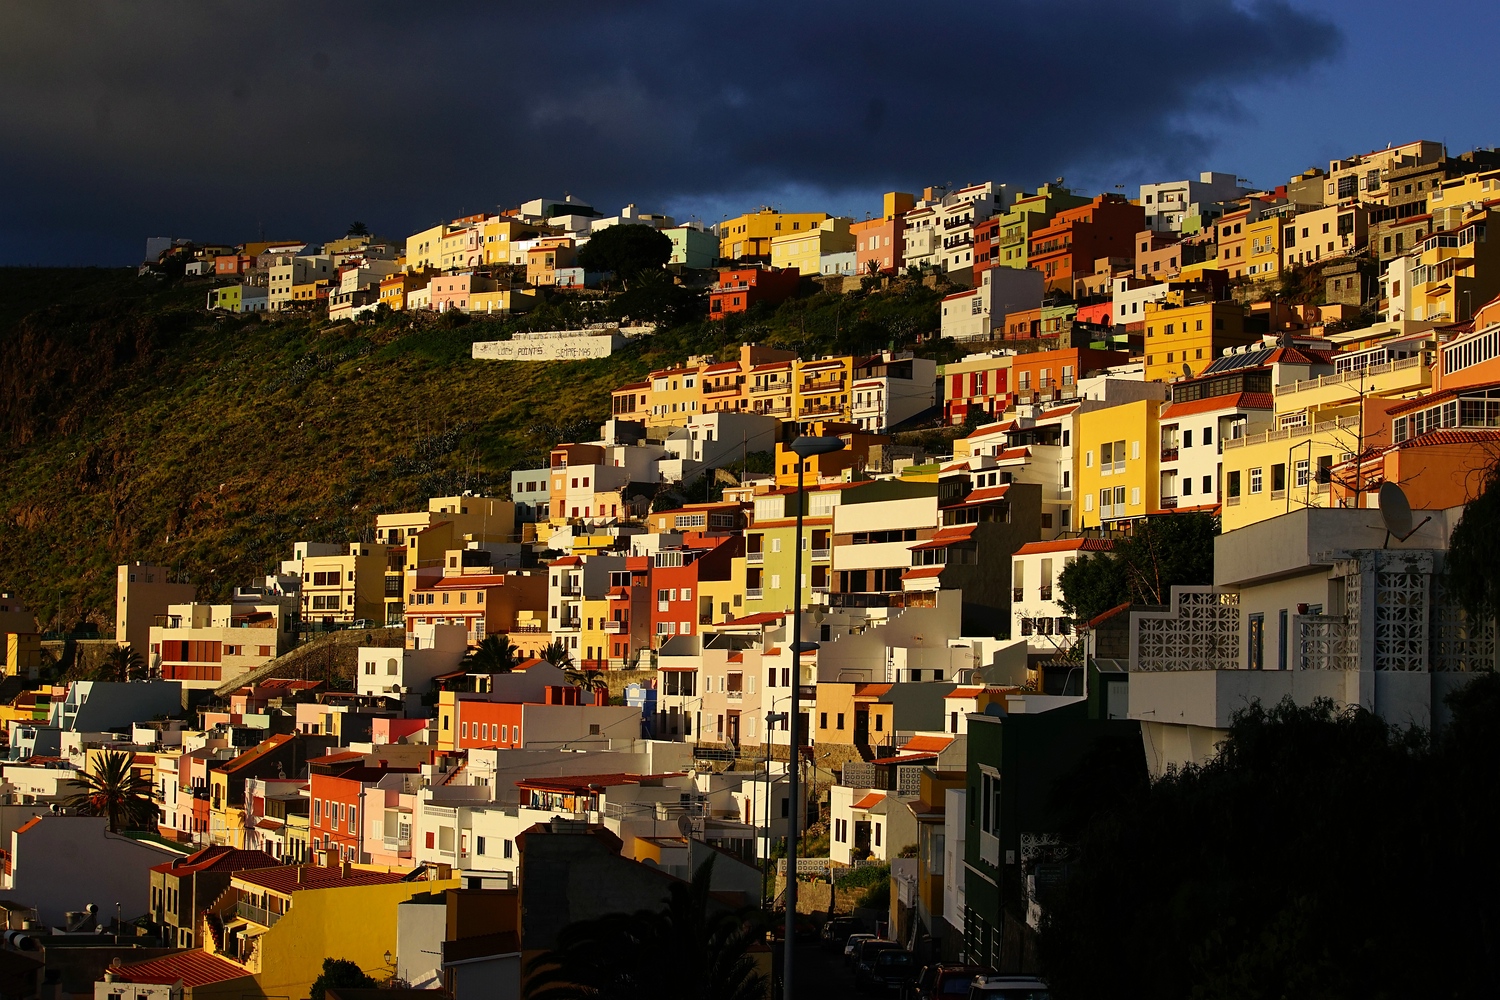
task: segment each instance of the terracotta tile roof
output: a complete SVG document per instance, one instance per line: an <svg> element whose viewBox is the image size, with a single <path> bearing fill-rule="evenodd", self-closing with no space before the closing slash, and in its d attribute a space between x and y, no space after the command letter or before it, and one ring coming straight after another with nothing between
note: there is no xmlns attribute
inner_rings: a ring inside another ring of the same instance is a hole
<svg viewBox="0 0 1500 1000"><path fill-rule="evenodd" d="M921 760L936 759L936 753L927 752L899 755L875 759L869 762L876 765L911 764Z"/></svg>
<svg viewBox="0 0 1500 1000"><path fill-rule="evenodd" d="M152 871L175 874L194 874L202 872L220 872L279 866L280 862L268 854L258 850L242 850L224 846L214 846L151 868Z"/></svg>
<svg viewBox="0 0 1500 1000"><path fill-rule="evenodd" d="M763 612L737 618L724 624L730 626L753 625L762 625L778 623L784 620L786 616L786 612Z"/></svg>
<svg viewBox="0 0 1500 1000"><path fill-rule="evenodd" d="M1073 403L1042 412L1035 419L1037 423L1046 420L1059 418L1070 414L1079 408L1079 404Z"/></svg>
<svg viewBox="0 0 1500 1000"><path fill-rule="evenodd" d="M1461 395L1477 394L1490 389L1500 388L1500 381L1482 384L1457 386L1400 403L1386 411L1388 416L1394 416L1421 409L1438 402Z"/></svg>
<svg viewBox="0 0 1500 1000"><path fill-rule="evenodd" d="M309 764L334 764L359 761L363 761L364 754L352 751L338 751L307 760Z"/></svg>
<svg viewBox="0 0 1500 1000"><path fill-rule="evenodd" d="M887 683L875 684L856 684L854 691L854 697L879 697L889 692L893 685Z"/></svg>
<svg viewBox="0 0 1500 1000"><path fill-rule="evenodd" d="M293 737L287 734L278 734L270 737L223 764L220 770L226 772L232 772L248 766L278 748L291 741Z"/></svg>
<svg viewBox="0 0 1500 1000"><path fill-rule="evenodd" d="M1250 392L1243 392L1210 397L1188 401L1171 403L1161 412L1160 419L1167 419L1226 409L1253 409L1274 410L1274 397L1270 393Z"/></svg>
<svg viewBox="0 0 1500 1000"><path fill-rule="evenodd" d="M915 568L904 571L901 577L902 580L917 579L924 579L937 577L941 575L945 567L940 565L934 565L925 567Z"/></svg>
<svg viewBox="0 0 1500 1000"><path fill-rule="evenodd" d="M1023 555L1043 553L1073 551L1092 552L1113 551L1113 539L1080 537L1078 538L1029 542L1020 547L1014 555Z"/></svg>
<svg viewBox="0 0 1500 1000"><path fill-rule="evenodd" d="M954 737L926 736L920 735L914 737L899 749L904 753L941 752L949 748L954 742Z"/></svg>
<svg viewBox="0 0 1500 1000"><path fill-rule="evenodd" d="M869 809L877 805L886 798L886 793L875 792L866 795L858 801L853 804L852 808L856 809L865 810Z"/></svg>
<svg viewBox="0 0 1500 1000"><path fill-rule="evenodd" d="M908 546L908 550L915 551L929 550L943 548L951 544L970 540L977 529L978 525L974 524L951 528L940 529L932 538Z"/></svg>
<svg viewBox="0 0 1500 1000"><path fill-rule="evenodd" d="M739 361L729 361L708 366L702 370L703 374L713 373L727 371L733 371L738 372L739 368Z"/></svg>
<svg viewBox="0 0 1500 1000"><path fill-rule="evenodd" d="M1438 429L1407 440L1393 446L1389 450L1399 451L1410 448L1445 445L1494 444L1500 441L1500 429L1482 430L1470 430Z"/></svg>
<svg viewBox="0 0 1500 1000"><path fill-rule="evenodd" d="M108 970L117 980L138 984L171 985L181 980L188 989L251 976L247 970L226 960L197 949L146 961L113 966Z"/></svg>
<svg viewBox="0 0 1500 1000"><path fill-rule="evenodd" d="M1010 488L1010 484L974 490L961 501L961 505L968 505L989 502L1003 498Z"/></svg>
<svg viewBox="0 0 1500 1000"><path fill-rule="evenodd" d="M416 588L420 589L433 589L502 586L511 581L507 576L500 574L475 575L446 577L432 584L430 588Z"/></svg>
<svg viewBox="0 0 1500 1000"><path fill-rule="evenodd" d="M345 875L341 867L326 867L312 864L292 865L242 871L234 874L234 880L257 886L280 894L289 894L295 891L392 884L400 882L405 878L404 874L352 869Z"/></svg>
<svg viewBox="0 0 1500 1000"><path fill-rule="evenodd" d="M970 698L975 697L982 693L985 689L984 685L970 685L966 686L959 686L945 696L945 699L951 699Z"/></svg>
<svg viewBox="0 0 1500 1000"><path fill-rule="evenodd" d="M555 566L570 566L582 564L582 559L577 556L565 556L553 561L550 565Z"/></svg>
<svg viewBox="0 0 1500 1000"><path fill-rule="evenodd" d="M603 774L581 775L536 778L522 780L515 783L518 788L548 791L569 792L582 792L589 791L591 786L605 787L635 784L652 777L664 777L672 775L642 775L630 773L607 773Z"/></svg>

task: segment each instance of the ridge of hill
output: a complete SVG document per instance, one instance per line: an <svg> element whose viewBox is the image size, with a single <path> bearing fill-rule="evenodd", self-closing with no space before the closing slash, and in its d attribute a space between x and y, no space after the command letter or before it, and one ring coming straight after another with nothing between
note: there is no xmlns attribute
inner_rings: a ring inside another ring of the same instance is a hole
<svg viewBox="0 0 1500 1000"><path fill-rule="evenodd" d="M199 585L200 600L218 597L275 569L297 540L341 542L367 537L376 513L421 507L428 497L470 490L506 496L510 471L542 464L554 443L590 436L608 415L611 389L693 355L733 356L739 343L752 341L814 354L909 346L937 330L939 291L901 280L886 291L839 295L813 290L778 307L714 322L702 318L701 300L662 314L681 319L603 360L543 363L473 361L469 346L523 329L558 329L615 317L624 304L643 315L639 300L559 296L526 316L505 320L395 313L372 322L331 324L304 314L210 315L202 308L208 282L140 279L130 270L0 268L0 587L15 592L49 631L89 622L113 628L114 566L134 559L168 566Z"/></svg>

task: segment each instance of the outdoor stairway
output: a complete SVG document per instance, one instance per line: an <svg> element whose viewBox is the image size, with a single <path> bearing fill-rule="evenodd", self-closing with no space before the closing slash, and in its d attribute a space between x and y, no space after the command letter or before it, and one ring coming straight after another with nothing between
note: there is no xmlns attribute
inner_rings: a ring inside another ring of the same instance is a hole
<svg viewBox="0 0 1500 1000"><path fill-rule="evenodd" d="M374 641L373 633L384 633L390 631L383 628L349 630L321 633L315 637L268 661L255 669L224 682L214 689L215 697L224 698L239 688L254 684L271 677L282 676L282 672L299 668L309 659L332 648L379 644Z"/></svg>

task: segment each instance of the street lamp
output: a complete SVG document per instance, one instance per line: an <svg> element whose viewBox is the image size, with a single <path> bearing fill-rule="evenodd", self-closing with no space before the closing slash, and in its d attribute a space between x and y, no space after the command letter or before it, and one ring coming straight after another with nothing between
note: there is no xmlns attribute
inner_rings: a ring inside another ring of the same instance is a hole
<svg viewBox="0 0 1500 1000"><path fill-rule="evenodd" d="M797 895L797 866L800 750L799 729L800 662L804 647L801 628L802 586L803 521L806 503L805 470L810 457L842 450L844 442L836 437L801 436L791 442L789 449L798 457L797 468L796 518L794 568L794 597L792 607L792 682L788 712L790 736L789 791L787 841L787 865L785 930L782 986L784 1000L793 1000L793 965ZM817 649L817 643L806 643L807 649Z"/></svg>

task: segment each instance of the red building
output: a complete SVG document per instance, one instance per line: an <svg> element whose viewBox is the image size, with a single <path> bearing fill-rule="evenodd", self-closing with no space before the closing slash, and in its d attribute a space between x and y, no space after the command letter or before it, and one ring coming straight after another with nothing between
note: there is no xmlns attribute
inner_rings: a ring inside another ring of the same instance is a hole
<svg viewBox="0 0 1500 1000"><path fill-rule="evenodd" d="M904 265L904 220L898 215L892 218L873 219L851 225L850 230L856 241L856 273L861 276L869 274L872 261L878 273L893 274L901 270Z"/></svg>
<svg viewBox="0 0 1500 1000"><path fill-rule="evenodd" d="M419 769L382 766L370 766L363 764L318 766L316 761L310 761L309 786L310 809L309 844L311 850L333 850L343 860L360 864L364 850L365 815L367 794L383 779L392 774L417 774ZM379 796L378 801L383 811L384 797Z"/></svg>
<svg viewBox="0 0 1500 1000"><path fill-rule="evenodd" d="M727 613L713 607L712 599L701 591L704 581L728 581L731 575L732 559L744 552L742 536L735 535L720 539L702 538L703 547L661 550L652 556L651 588L656 593L652 621L656 645L673 636L697 634L699 626L727 619Z"/></svg>
<svg viewBox="0 0 1500 1000"><path fill-rule="evenodd" d="M1000 244L1000 228L1001 216L997 215L981 222L975 223L973 227L974 250L973 255L973 267L976 285L978 282L978 275L992 267Z"/></svg>
<svg viewBox="0 0 1500 1000"><path fill-rule="evenodd" d="M800 283L801 275L796 268L779 269L751 267L721 269L719 281L710 295L710 318L723 318L726 314L744 312L757 302L764 302L774 305L784 301L795 293Z"/></svg>
<svg viewBox="0 0 1500 1000"><path fill-rule="evenodd" d="M1043 403L1071 399L1077 396L1077 381L1112 366L1126 364L1130 359L1129 352L1109 351L1088 348L1066 348L1057 350L1021 354L1012 359L1011 388L1007 409L1019 402Z"/></svg>
<svg viewBox="0 0 1500 1000"><path fill-rule="evenodd" d="M1145 227L1144 209L1115 194L1102 194L1087 205L1059 212L1048 226L1034 233L1031 238L1028 265L1043 272L1046 289L1072 293L1074 278L1091 273L1096 259L1111 257L1134 257L1134 235Z"/></svg>
<svg viewBox="0 0 1500 1000"><path fill-rule="evenodd" d="M228 276L241 275L251 268L251 259L248 255L236 254L215 256L215 275Z"/></svg>

